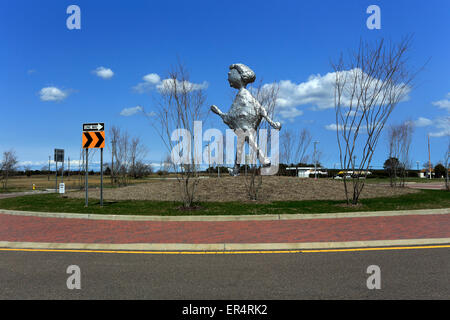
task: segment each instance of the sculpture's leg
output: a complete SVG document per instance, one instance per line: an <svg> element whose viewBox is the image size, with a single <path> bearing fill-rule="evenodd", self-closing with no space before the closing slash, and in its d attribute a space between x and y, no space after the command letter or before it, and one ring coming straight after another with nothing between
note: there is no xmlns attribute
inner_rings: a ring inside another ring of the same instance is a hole
<svg viewBox="0 0 450 320"><path fill-rule="evenodd" d="M235 176L239 175L240 168L240 164L242 157L242 153L245 141L245 138L243 137L239 137L239 134L238 136L237 143L237 147L235 159L234 169L231 171L230 172L231 175Z"/></svg>
<svg viewBox="0 0 450 320"><path fill-rule="evenodd" d="M260 161L260 162L264 167L269 166L270 166L271 163L269 159L265 156L263 151L259 149L257 144L256 141L255 135L254 133L248 135L248 141L249 145L256 153L256 155Z"/></svg>

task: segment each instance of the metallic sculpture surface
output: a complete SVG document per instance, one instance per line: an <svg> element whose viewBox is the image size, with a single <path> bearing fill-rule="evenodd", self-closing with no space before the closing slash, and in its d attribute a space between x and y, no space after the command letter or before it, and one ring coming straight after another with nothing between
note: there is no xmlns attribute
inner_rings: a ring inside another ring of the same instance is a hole
<svg viewBox="0 0 450 320"><path fill-rule="evenodd" d="M224 113L215 105L211 106L211 110L222 118L223 122L229 126L235 133L238 137L237 149L236 154L234 168L232 171L230 168L230 174L234 176L239 175L240 162L242 158L242 152L245 140L249 144L264 167L270 166L270 161L258 147L256 137L257 130L263 118L275 129L280 130L282 125L278 122L274 122L268 115L266 110L252 95L246 88L247 85L255 81L256 77L255 73L247 66L243 64L232 64L229 68L228 79L230 86L239 90L228 113Z"/></svg>

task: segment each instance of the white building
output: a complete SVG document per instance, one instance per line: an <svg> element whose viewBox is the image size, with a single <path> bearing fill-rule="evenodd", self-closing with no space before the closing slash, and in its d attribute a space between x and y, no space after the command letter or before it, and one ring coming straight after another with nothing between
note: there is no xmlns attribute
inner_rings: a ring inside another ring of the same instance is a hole
<svg viewBox="0 0 450 320"><path fill-rule="evenodd" d="M297 172L297 176L301 178L309 178L311 174L312 175L316 174L315 168L313 167L287 167L286 170L294 170ZM323 172L324 168L318 167L317 170L317 176L326 176L329 174L325 171L324 170Z"/></svg>

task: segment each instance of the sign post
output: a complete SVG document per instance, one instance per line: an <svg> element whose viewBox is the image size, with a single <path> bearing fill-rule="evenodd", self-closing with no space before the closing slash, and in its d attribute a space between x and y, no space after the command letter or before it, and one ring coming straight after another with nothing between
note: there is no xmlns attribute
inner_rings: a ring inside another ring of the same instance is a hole
<svg viewBox="0 0 450 320"><path fill-rule="evenodd" d="M58 190L57 185L58 185L57 181L58 183L57 178L58 164L55 160L55 167L56 165L55 170L55 193L59 192L56 190Z"/></svg>
<svg viewBox="0 0 450 320"><path fill-rule="evenodd" d="M61 168L64 168L64 149L54 149L54 153L55 169L56 167L55 174L55 192L58 193L58 185L57 176L58 170L58 162L61 162L63 167ZM62 177L62 181L63 183L63 179Z"/></svg>
<svg viewBox="0 0 450 320"><path fill-rule="evenodd" d="M105 145L104 123L87 123L83 124L82 145L85 150L86 154L86 177L85 181L86 183L85 188L86 192L85 199L85 206L88 207L88 150L91 148L100 148L101 158L100 168L101 174L100 199L100 206L103 206L103 149Z"/></svg>
<svg viewBox="0 0 450 320"><path fill-rule="evenodd" d="M85 207L88 207L88 149L85 149L86 160L85 161L85 170L86 168L85 175Z"/></svg>
<svg viewBox="0 0 450 320"><path fill-rule="evenodd" d="M100 149L101 155L101 167L100 169L101 173L101 177L100 194L100 206L103 207L103 148Z"/></svg>

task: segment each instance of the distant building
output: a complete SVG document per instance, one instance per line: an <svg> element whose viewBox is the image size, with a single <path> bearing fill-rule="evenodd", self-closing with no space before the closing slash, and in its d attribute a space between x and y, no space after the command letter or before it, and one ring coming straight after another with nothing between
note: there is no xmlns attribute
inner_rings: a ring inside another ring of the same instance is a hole
<svg viewBox="0 0 450 320"><path fill-rule="evenodd" d="M316 173L315 168L313 167L287 167L286 170L294 170L298 173L296 175L301 178L309 178L311 174L312 175L315 175ZM328 176L328 173L325 168L319 167L317 169L317 176Z"/></svg>
<svg viewBox="0 0 450 320"><path fill-rule="evenodd" d="M429 169L422 169L419 173L419 177L422 178L428 178L428 179L430 178L430 174ZM433 178L435 175L434 168L431 168L431 177Z"/></svg>

